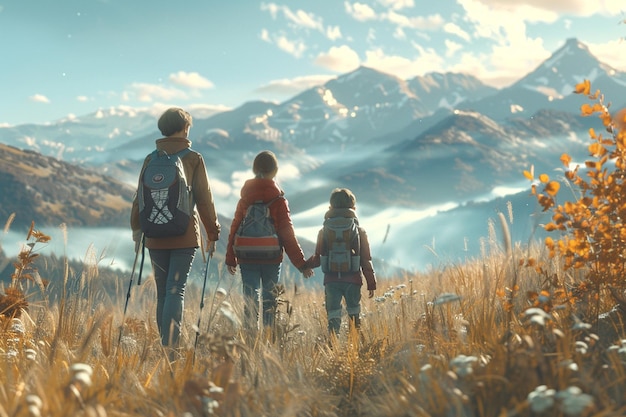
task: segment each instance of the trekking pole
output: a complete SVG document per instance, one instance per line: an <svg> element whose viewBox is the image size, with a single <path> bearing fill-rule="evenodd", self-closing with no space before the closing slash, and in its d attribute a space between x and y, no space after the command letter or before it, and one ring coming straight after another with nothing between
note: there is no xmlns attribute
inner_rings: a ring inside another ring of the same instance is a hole
<svg viewBox="0 0 626 417"><path fill-rule="evenodd" d="M195 352L197 345L200 332L200 328L202 312L204 307L204 297L210 263L213 254L209 253L204 274L203 286L201 294L200 309L197 322L196 335L194 345L194 359L195 357Z"/></svg>
<svg viewBox="0 0 626 417"><path fill-rule="evenodd" d="M129 300L131 295L131 291L132 285L140 250L142 251L142 263L141 267L143 267L143 256L144 236L142 233L140 240L140 247L137 252L135 256L131 272L129 284L123 313L122 322L120 329L118 340L118 348L121 341L125 317L127 311Z"/></svg>

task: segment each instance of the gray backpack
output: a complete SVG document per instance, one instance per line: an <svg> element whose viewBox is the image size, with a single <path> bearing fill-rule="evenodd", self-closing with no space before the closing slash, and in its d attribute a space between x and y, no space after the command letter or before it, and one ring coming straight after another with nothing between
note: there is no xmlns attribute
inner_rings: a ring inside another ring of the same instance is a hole
<svg viewBox="0 0 626 417"><path fill-rule="evenodd" d="M184 234L193 215L194 205L191 187L186 178L183 166L182 158L192 150L188 148L169 156L165 151L155 151L150 155L150 159L141 174L138 192L139 217L141 229L145 236L151 238L158 237L178 236Z"/></svg>
<svg viewBox="0 0 626 417"><path fill-rule="evenodd" d="M360 239L358 219L347 217L335 217L325 219L323 226L323 233L322 252L320 258L322 271L325 273L354 273L360 271Z"/></svg>

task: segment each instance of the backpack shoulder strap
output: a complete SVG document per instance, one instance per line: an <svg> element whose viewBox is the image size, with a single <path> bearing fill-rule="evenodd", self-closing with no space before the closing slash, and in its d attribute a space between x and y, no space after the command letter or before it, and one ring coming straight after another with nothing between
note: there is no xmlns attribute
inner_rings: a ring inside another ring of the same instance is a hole
<svg viewBox="0 0 626 417"><path fill-rule="evenodd" d="M180 151L175 153L174 155L177 156L182 159L183 157L192 151L191 148L187 147L189 148L185 148Z"/></svg>

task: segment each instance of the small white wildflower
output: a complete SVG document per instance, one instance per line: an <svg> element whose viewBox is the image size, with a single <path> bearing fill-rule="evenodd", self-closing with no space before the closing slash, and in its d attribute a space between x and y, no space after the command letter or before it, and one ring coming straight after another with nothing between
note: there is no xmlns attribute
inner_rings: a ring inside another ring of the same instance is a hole
<svg viewBox="0 0 626 417"><path fill-rule="evenodd" d="M231 304L224 300L221 304L220 310L221 314L225 317L237 328L241 325L241 323L234 310Z"/></svg>
<svg viewBox="0 0 626 417"><path fill-rule="evenodd" d="M300 330L296 333L299 333L297 334L303 337L306 336L306 331L302 330Z"/></svg>
<svg viewBox="0 0 626 417"><path fill-rule="evenodd" d="M82 371L78 372L76 372L72 377L72 383L74 384L78 384L87 387L87 386L91 386L92 383L91 376L89 373Z"/></svg>
<svg viewBox="0 0 626 417"><path fill-rule="evenodd" d="M15 333L22 334L22 336L25 332L25 328L23 322L18 318L13 318L10 330Z"/></svg>
<svg viewBox="0 0 626 417"><path fill-rule="evenodd" d="M588 350L588 344L582 341L576 341L575 344L575 351L578 353L582 354L586 354Z"/></svg>
<svg viewBox="0 0 626 417"><path fill-rule="evenodd" d="M399 290L406 288L406 285L404 284L400 284L396 286L396 289Z"/></svg>
<svg viewBox="0 0 626 417"><path fill-rule="evenodd" d="M381 296L379 296L375 298L374 301L377 302L382 303L386 301L385 297Z"/></svg>
<svg viewBox="0 0 626 417"><path fill-rule="evenodd" d="M78 373L82 372L86 373L90 376L94 375L93 374L93 369L90 365L82 363L75 363L70 366L70 371L74 373Z"/></svg>
<svg viewBox="0 0 626 417"><path fill-rule="evenodd" d="M212 415L214 414L216 409L219 408L219 402L211 398L205 397L203 397L202 400L204 408L207 414L208 415Z"/></svg>
<svg viewBox="0 0 626 417"><path fill-rule="evenodd" d="M561 362L560 365L562 368L566 368L569 370L573 372L577 372L579 369L577 363L571 360L565 360Z"/></svg>
<svg viewBox="0 0 626 417"><path fill-rule="evenodd" d="M536 324L542 327L544 327L547 321L552 321L552 316L540 308L534 308L530 308L524 311L524 314L531 324Z"/></svg>
<svg viewBox="0 0 626 417"><path fill-rule="evenodd" d="M587 394L583 393L581 389L575 386L572 386L563 391L559 391L556 395L557 398L561 400L560 408L563 413L569 416L577 416L582 414L586 410L594 405L593 397Z"/></svg>
<svg viewBox="0 0 626 417"><path fill-rule="evenodd" d="M588 330L592 328L592 325L588 323L585 323L581 321L577 321L572 327L572 330Z"/></svg>
<svg viewBox="0 0 626 417"><path fill-rule="evenodd" d="M212 385L209 390L210 393L213 394L217 393L222 394L224 393L224 389L221 387L214 385Z"/></svg>
<svg viewBox="0 0 626 417"><path fill-rule="evenodd" d="M41 417L41 409L33 405L28 405L27 408L29 417Z"/></svg>
<svg viewBox="0 0 626 417"><path fill-rule="evenodd" d="M478 358L474 356L459 355L450 361L450 366L456 375L463 377L472 374L473 370L472 365L478 361Z"/></svg>
<svg viewBox="0 0 626 417"><path fill-rule="evenodd" d="M394 293L392 291L388 291L383 294L384 297L389 298L393 297Z"/></svg>
<svg viewBox="0 0 626 417"><path fill-rule="evenodd" d="M43 407L43 403L41 399L38 395L34 394L30 394L25 397L26 404L34 406L40 409Z"/></svg>
<svg viewBox="0 0 626 417"><path fill-rule="evenodd" d="M530 405L531 410L537 413L541 413L549 409L554 405L555 401L554 397L556 392L554 389L548 389L546 385L541 385L537 387L532 392L528 394L527 399Z"/></svg>
<svg viewBox="0 0 626 417"><path fill-rule="evenodd" d="M430 372L432 369L432 365L428 364L426 364L421 367L420 372L425 372L423 373Z"/></svg>
<svg viewBox="0 0 626 417"><path fill-rule="evenodd" d="M434 304L435 305L441 305L457 301L460 301L461 297L459 295L452 293L445 293L440 295L435 299Z"/></svg>
<svg viewBox="0 0 626 417"><path fill-rule="evenodd" d="M227 291L223 288L221 287L216 290L216 294L222 296L222 297L226 297L227 295Z"/></svg>
<svg viewBox="0 0 626 417"><path fill-rule="evenodd" d="M26 359L29 360L33 361L35 360L37 356L37 352L33 349L25 349L24 352Z"/></svg>

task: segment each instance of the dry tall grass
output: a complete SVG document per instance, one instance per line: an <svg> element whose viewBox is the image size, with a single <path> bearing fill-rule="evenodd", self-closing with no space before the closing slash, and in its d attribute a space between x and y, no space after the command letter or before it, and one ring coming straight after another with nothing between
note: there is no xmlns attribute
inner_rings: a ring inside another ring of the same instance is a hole
<svg viewBox="0 0 626 417"><path fill-rule="evenodd" d="M281 296L274 341L263 332L248 334L241 331L238 321L243 312L238 280L219 270L219 278L208 283L197 348L193 349L200 310L200 291L190 287L185 304L184 348L178 360L170 362L160 343L153 317L155 297L152 280L146 278L141 286L133 286L127 314L123 314L129 276L120 277L115 297L105 290L95 266L74 275L64 266L63 295L58 301L27 297L42 290L23 277L33 273L23 256L16 268L23 275L1 291L3 302L13 297L14 303L4 304L0 332L0 416L319 416L609 416L626 414L626 343L621 332L607 326L607 318L589 324L576 319L579 306L559 302L558 293L539 292L548 276L520 264L522 259L546 259L538 248L523 248L511 244L505 216L499 218L503 237L498 243L495 230L485 242L485 252L481 259L391 281L381 277L377 299L364 299L361 334L353 334L345 327L338 341L328 341L322 292L287 289ZM550 272L564 281L577 279L554 267ZM124 318L120 344L117 338Z"/></svg>

